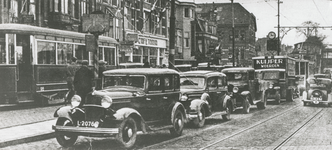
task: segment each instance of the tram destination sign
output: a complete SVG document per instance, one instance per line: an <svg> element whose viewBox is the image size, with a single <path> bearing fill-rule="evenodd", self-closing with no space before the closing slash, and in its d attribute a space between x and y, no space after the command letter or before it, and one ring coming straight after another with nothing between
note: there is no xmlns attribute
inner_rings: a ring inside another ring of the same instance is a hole
<svg viewBox="0 0 332 150"><path fill-rule="evenodd" d="M263 69L276 68L285 69L286 67L286 58L267 58L265 59L255 59L253 63L254 63L254 68L257 69Z"/></svg>

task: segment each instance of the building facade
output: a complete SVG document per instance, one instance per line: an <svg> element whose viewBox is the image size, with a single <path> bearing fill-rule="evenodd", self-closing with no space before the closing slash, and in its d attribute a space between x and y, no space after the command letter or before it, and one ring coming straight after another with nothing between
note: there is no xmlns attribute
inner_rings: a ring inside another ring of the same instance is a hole
<svg viewBox="0 0 332 150"><path fill-rule="evenodd" d="M216 22L217 26L217 34L220 45L221 52L221 56L220 61L222 65L233 65L233 44L233 32L232 34L233 23L234 21L234 58L235 56L234 63L239 66L246 66L251 63L251 58L256 55L255 48L255 34L257 30L256 19L254 15L246 10L241 4L237 3L232 4L230 3L206 3L202 4L197 4L197 8L196 11L199 16L207 20ZM234 11L232 15L232 7Z"/></svg>

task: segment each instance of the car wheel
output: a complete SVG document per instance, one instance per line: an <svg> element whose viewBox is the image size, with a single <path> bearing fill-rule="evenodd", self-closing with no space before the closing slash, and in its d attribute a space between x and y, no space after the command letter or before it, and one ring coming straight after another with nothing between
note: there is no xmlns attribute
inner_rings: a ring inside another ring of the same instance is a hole
<svg viewBox="0 0 332 150"><path fill-rule="evenodd" d="M73 134L67 133L56 131L55 130L55 135L56 139L61 146L66 147L73 146L76 141L78 137L77 135ZM73 124L69 119L65 118L58 118L57 123L56 121L56 125L61 126L73 126Z"/></svg>
<svg viewBox="0 0 332 150"><path fill-rule="evenodd" d="M180 136L182 133L184 125L184 116L183 112L178 109L177 109L174 114L172 122L173 126L170 130L170 133L174 136Z"/></svg>
<svg viewBox="0 0 332 150"><path fill-rule="evenodd" d="M281 102L280 95L280 94L279 92L277 95L276 93L276 96L275 101L278 106Z"/></svg>
<svg viewBox="0 0 332 150"><path fill-rule="evenodd" d="M231 119L230 114L231 114L232 106L229 102L226 107L226 114L222 115L223 120L227 121Z"/></svg>
<svg viewBox="0 0 332 150"><path fill-rule="evenodd" d="M198 115L197 118L193 120L193 124L194 126L199 128L204 126L205 122L205 116L206 118L205 110L203 106L200 107L202 108L198 111Z"/></svg>
<svg viewBox="0 0 332 150"><path fill-rule="evenodd" d="M116 137L117 141L124 147L127 148L132 148L134 145L136 141L137 135L137 126L135 121L132 117L128 117L121 123L118 129L119 129L119 132Z"/></svg>
<svg viewBox="0 0 332 150"><path fill-rule="evenodd" d="M250 111L250 105L249 100L249 96L247 95L244 100L242 106L243 104L243 112L244 114L248 114Z"/></svg>

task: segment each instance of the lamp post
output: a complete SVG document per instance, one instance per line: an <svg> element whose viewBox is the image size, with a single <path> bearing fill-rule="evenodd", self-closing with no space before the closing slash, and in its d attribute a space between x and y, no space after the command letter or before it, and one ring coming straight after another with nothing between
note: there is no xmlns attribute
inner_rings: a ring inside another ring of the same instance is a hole
<svg viewBox="0 0 332 150"><path fill-rule="evenodd" d="M281 54L280 53L280 43L281 45L280 40L280 0L278 0L278 16L277 14L278 18L278 30L277 35L278 33L277 42L277 55Z"/></svg>

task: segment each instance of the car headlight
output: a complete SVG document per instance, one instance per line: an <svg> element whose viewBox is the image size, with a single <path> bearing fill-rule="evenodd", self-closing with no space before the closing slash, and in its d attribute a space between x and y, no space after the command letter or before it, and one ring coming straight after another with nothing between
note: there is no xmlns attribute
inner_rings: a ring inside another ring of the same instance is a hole
<svg viewBox="0 0 332 150"><path fill-rule="evenodd" d="M102 107L106 108L110 107L112 103L112 99L108 96L103 96L102 101L101 99L101 103Z"/></svg>
<svg viewBox="0 0 332 150"><path fill-rule="evenodd" d="M271 89L273 88L273 84L271 82L269 85L270 90Z"/></svg>
<svg viewBox="0 0 332 150"><path fill-rule="evenodd" d="M188 96L185 94L181 96L180 101L184 101L188 100Z"/></svg>
<svg viewBox="0 0 332 150"><path fill-rule="evenodd" d="M239 88L237 87L233 87L233 93L237 93L239 90Z"/></svg>
<svg viewBox="0 0 332 150"><path fill-rule="evenodd" d="M76 107L80 105L79 104L81 103L81 97L78 95L74 95L71 99L71 103L72 107Z"/></svg>

